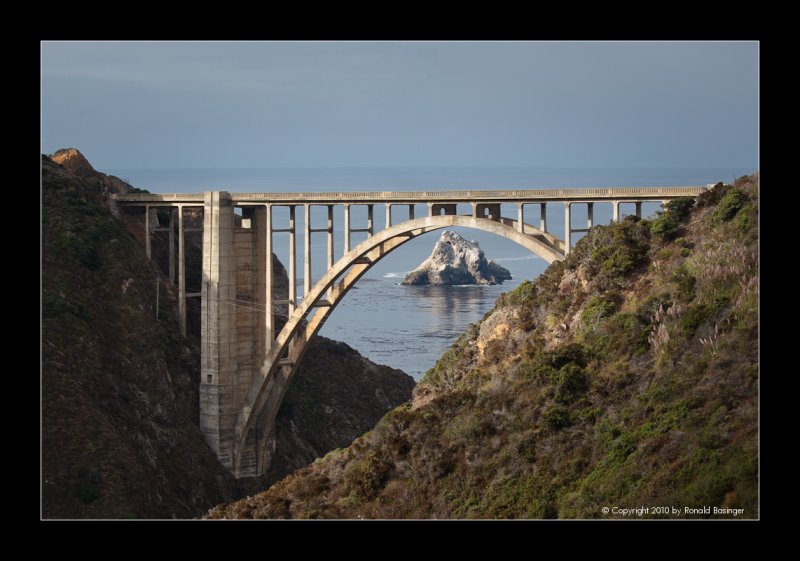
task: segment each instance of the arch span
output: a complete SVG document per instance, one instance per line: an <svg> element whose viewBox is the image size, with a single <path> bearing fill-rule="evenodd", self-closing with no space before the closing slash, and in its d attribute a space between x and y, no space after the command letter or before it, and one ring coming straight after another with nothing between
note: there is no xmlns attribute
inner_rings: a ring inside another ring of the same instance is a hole
<svg viewBox="0 0 800 561"><path fill-rule="evenodd" d="M247 476L253 469L256 474L264 473L268 469L267 448L274 431L275 417L290 383L306 351L308 342L320 329L329 315L357 281L376 263L394 250L417 236L444 228L458 226L479 229L510 239L551 263L564 258L564 242L528 224L524 225L525 234L521 232L517 221L506 219L495 220L470 216L448 215L435 215L404 222L381 231L363 242L339 259L314 286L291 315L274 342L236 417L234 433L234 472L237 477Z"/></svg>

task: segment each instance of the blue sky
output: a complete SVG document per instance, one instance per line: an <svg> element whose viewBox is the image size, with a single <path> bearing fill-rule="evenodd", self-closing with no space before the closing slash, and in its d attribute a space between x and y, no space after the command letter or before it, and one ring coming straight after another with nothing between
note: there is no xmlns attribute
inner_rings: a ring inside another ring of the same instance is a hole
<svg viewBox="0 0 800 561"><path fill-rule="evenodd" d="M758 162L758 44L753 42L596 43L592 42L248 42L217 43L177 42L42 42L42 153L70 146L79 148L97 169L173 168L474 166L479 167L733 167L756 170Z"/></svg>

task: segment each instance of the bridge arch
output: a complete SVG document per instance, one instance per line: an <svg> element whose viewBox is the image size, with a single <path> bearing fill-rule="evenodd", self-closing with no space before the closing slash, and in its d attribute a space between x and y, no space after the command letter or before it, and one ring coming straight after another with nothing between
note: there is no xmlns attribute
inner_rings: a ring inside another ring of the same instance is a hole
<svg viewBox="0 0 800 561"><path fill-rule="evenodd" d="M342 299L356 283L373 265L410 240L426 233L448 227L464 227L478 229L510 239L550 263L564 258L564 242L552 235L527 224L521 225L516 221L505 218L498 219L437 213L431 216L407 221L383 230L367 239L338 260L314 286L290 316L276 338L237 415L234 427L233 471L236 477L247 476L254 467L254 473L264 473L269 466L268 447L274 432L275 418L289 385L307 349L307 345Z"/></svg>

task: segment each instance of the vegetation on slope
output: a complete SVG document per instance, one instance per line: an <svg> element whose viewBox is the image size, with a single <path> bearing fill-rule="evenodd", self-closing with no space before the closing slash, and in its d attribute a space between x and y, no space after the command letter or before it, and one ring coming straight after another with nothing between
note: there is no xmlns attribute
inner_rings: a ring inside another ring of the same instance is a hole
<svg viewBox="0 0 800 561"><path fill-rule="evenodd" d="M758 175L739 179L734 186L718 185L697 200L676 200L651 221L629 217L619 223L595 228L563 262L552 264L542 276L502 296L493 311L466 332L417 386L414 401L387 414L373 431L290 476L260 495L210 510L208 517L301 518L606 518L603 507L667 506L743 509L738 517L758 517L758 396ZM729 514L688 514L681 510L675 517L733 517ZM666 517L652 510L643 517Z"/></svg>

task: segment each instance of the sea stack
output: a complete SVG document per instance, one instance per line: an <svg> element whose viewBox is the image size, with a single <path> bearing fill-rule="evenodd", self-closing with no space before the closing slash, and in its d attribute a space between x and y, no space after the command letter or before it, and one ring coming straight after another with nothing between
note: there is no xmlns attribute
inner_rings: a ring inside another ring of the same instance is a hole
<svg viewBox="0 0 800 561"><path fill-rule="evenodd" d="M445 230L441 235L435 246L431 255L418 267L406 276L402 284L407 285L495 285L512 278L508 270L492 261L488 261L476 241L468 241L457 233Z"/></svg>

